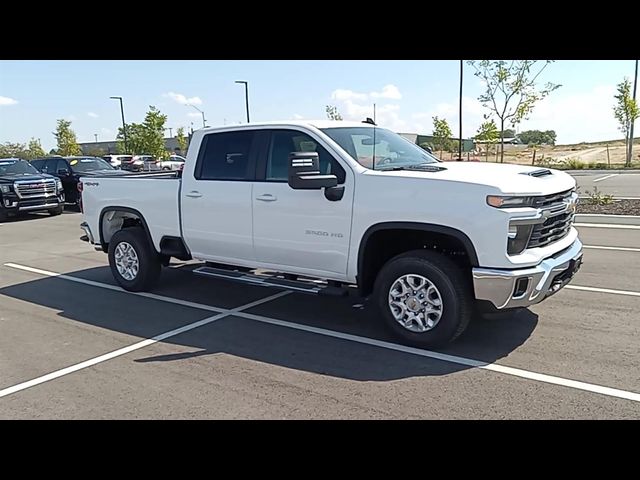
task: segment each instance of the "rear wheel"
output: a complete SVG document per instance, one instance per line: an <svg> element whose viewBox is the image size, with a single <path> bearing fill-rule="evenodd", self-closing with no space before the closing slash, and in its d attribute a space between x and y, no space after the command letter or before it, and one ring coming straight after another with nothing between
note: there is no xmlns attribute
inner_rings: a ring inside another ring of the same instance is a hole
<svg viewBox="0 0 640 480"><path fill-rule="evenodd" d="M447 257L434 252L422 250L414 250L393 258L386 263L378 274L375 285L375 292L382 317L387 328L407 344L422 347L431 347L445 344L454 340L463 333L469 323L472 312L472 299L470 281L464 271Z"/></svg>
<svg viewBox="0 0 640 480"><path fill-rule="evenodd" d="M128 291L141 291L149 289L157 282L161 271L161 258L149 242L143 229L139 227L125 228L115 233L109 243L108 255L110 267L113 275L118 284Z"/></svg>

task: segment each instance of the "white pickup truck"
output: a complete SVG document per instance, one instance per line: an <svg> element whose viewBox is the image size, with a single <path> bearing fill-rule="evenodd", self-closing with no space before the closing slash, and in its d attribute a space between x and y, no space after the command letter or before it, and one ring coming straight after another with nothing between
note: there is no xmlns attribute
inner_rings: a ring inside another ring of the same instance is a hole
<svg viewBox="0 0 640 480"><path fill-rule="evenodd" d="M150 289L171 257L207 262L194 270L195 274L316 294L342 294L356 286L358 295L374 300L386 325L408 345L431 346L452 341L464 331L474 311L526 307L541 301L567 284L581 265L583 247L572 224L577 200L574 178L562 172L525 166L441 161L397 134L368 122L288 121L206 128L194 133L183 171L157 175L103 176L86 179L82 185L84 239L106 253L115 279L127 291Z"/></svg>

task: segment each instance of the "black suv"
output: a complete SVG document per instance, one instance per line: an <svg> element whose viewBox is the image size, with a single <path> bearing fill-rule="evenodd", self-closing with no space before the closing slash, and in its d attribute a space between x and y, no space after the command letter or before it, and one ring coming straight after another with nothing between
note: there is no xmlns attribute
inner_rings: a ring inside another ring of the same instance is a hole
<svg viewBox="0 0 640 480"><path fill-rule="evenodd" d="M60 215L63 211L65 198L61 182L53 176L42 174L27 161L16 158L0 159L0 221L4 221L9 214L14 215L20 212L33 211L47 211L52 215Z"/></svg>
<svg viewBox="0 0 640 480"><path fill-rule="evenodd" d="M55 176L61 180L64 190L67 203L71 203L79 205L80 195L77 188L80 177L88 177L96 175L102 175L106 173L121 174L126 173L115 169L107 162L101 158L88 156L74 156L64 157L56 156L34 160L30 163L34 166L41 172Z"/></svg>

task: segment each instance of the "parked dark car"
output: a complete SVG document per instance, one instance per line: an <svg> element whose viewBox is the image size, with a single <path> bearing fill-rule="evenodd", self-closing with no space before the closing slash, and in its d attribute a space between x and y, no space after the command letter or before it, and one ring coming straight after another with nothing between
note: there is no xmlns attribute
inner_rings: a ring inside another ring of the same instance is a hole
<svg viewBox="0 0 640 480"><path fill-rule="evenodd" d="M59 215L63 211L65 199L61 182L53 176L42 174L27 161L16 158L0 159L0 221L4 221L8 215L14 215L20 212L35 211L47 211L52 215Z"/></svg>
<svg viewBox="0 0 640 480"><path fill-rule="evenodd" d="M72 156L68 157L52 157L34 160L30 163L41 172L58 177L62 183L67 203L75 204L79 206L80 196L78 189L78 182L81 177L88 177L96 175L104 175L105 173L122 174L126 173L112 167L109 163L102 159L97 157L83 156Z"/></svg>

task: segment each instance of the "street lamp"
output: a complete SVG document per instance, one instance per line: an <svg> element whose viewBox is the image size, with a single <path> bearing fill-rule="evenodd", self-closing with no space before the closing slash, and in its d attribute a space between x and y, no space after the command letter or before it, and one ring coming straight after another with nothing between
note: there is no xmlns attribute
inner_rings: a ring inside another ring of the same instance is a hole
<svg viewBox="0 0 640 480"><path fill-rule="evenodd" d="M203 128L206 127L205 113L193 104L185 104L192 107L201 113L202 117L203 124Z"/></svg>
<svg viewBox="0 0 640 480"><path fill-rule="evenodd" d="M248 82L246 81L235 81L235 83L240 84L244 84L245 88L245 95L246 113L247 123L251 122L250 121L249 112L249 107L248 86Z"/></svg>
<svg viewBox="0 0 640 480"><path fill-rule="evenodd" d="M120 96L111 96L110 99L115 99L119 100L120 104L122 123L123 130L124 144L125 153L128 153L128 146L127 139L126 126L124 113L123 104L123 98Z"/></svg>

